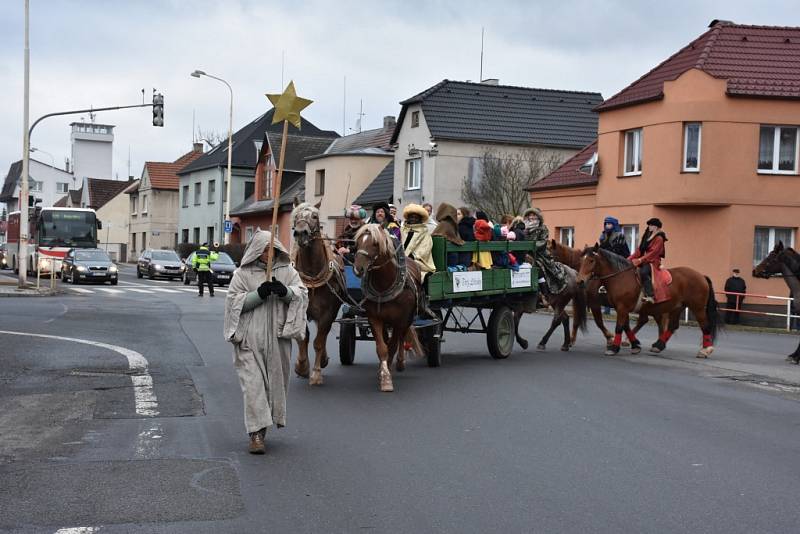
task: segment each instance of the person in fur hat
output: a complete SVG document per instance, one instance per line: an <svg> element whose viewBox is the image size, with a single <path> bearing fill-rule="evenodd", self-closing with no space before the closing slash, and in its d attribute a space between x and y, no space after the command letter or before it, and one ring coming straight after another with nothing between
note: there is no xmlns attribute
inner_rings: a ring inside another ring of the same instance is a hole
<svg viewBox="0 0 800 534"><path fill-rule="evenodd" d="M436 270L433 260L432 251L433 245L432 238L425 223L428 218L427 210L421 206L416 204L408 204L402 212L403 222L401 233L402 240L406 256L414 259L418 264L422 273L423 278Z"/></svg>
<svg viewBox="0 0 800 534"><path fill-rule="evenodd" d="M385 202L380 202L373 207L373 214L370 223L380 225L391 235L398 241L401 239L400 228L391 214L389 204Z"/></svg>
<svg viewBox="0 0 800 534"><path fill-rule="evenodd" d="M566 273L563 264L555 261L546 246L549 238L549 229L544 223L543 215L540 209L533 207L525 211L523 215L525 239L536 243L536 251L534 260L539 270L540 278L539 283L540 289L545 296L557 294L564 290L567 284Z"/></svg>
<svg viewBox="0 0 800 534"><path fill-rule="evenodd" d="M441 236L454 245L463 245L465 241L460 237L458 226L458 218L457 209L453 206L446 203L439 204L436 214L437 226L431 236ZM471 252L466 252L462 253L452 252L447 254L447 264L448 268L457 269L459 265L465 269L469 266L471 259Z"/></svg>
<svg viewBox="0 0 800 534"><path fill-rule="evenodd" d="M347 225L338 239L343 240L336 243L336 248L337 252L351 262L354 260L356 245L354 239L357 232L362 227L367 216L365 209L358 205L351 205L345 212L345 217L349 220Z"/></svg>

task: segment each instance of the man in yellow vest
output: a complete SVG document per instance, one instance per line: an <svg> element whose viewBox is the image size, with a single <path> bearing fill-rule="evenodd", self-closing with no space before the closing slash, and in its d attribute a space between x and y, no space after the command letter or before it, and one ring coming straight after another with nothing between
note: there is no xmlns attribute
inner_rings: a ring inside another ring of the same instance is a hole
<svg viewBox="0 0 800 534"><path fill-rule="evenodd" d="M210 296L214 297L214 289L212 273L212 264L217 261L219 256L217 252L209 250L207 243L203 243L199 249L195 253L192 263L193 269L197 272L198 278L199 297L203 297L204 291L204 284L208 285Z"/></svg>

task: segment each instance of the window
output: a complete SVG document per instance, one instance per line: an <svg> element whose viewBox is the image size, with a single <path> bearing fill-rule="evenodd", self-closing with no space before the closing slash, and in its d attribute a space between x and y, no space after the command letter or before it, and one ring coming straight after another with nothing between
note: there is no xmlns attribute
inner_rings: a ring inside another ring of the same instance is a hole
<svg viewBox="0 0 800 534"><path fill-rule="evenodd" d="M413 111L411 115L411 127L414 128L419 126L419 116L420 112L418 111Z"/></svg>
<svg viewBox="0 0 800 534"><path fill-rule="evenodd" d="M228 183L227 180L224 180L223 187L223 202L227 202L227 187Z"/></svg>
<svg viewBox="0 0 800 534"><path fill-rule="evenodd" d="M639 233L638 225L634 224L635 225L622 225L622 231L625 238L630 251L633 252L638 245Z"/></svg>
<svg viewBox="0 0 800 534"><path fill-rule="evenodd" d="M418 158L414 159L410 159L406 161L406 166L405 189L410 190L415 189L419 189L421 185L421 159Z"/></svg>
<svg viewBox="0 0 800 534"><path fill-rule="evenodd" d="M254 232L254 227L252 226L247 226L245 230L245 243L249 243L253 236Z"/></svg>
<svg viewBox="0 0 800 534"><path fill-rule="evenodd" d="M32 192L41 192L43 188L43 182L41 181L37 181L29 177L29 191Z"/></svg>
<svg viewBox="0 0 800 534"><path fill-rule="evenodd" d="M196 244L200 242L200 228L196 226L193 230L193 242Z"/></svg>
<svg viewBox="0 0 800 534"><path fill-rule="evenodd" d="M760 131L759 151L758 170L770 173L785 174L792 174L797 173L798 127L774 126L761 126Z"/></svg>
<svg viewBox="0 0 800 534"><path fill-rule="evenodd" d="M325 169L320 169L315 171L315 195L320 196L324 195L325 189Z"/></svg>
<svg viewBox="0 0 800 534"><path fill-rule="evenodd" d="M137 237L136 233L132 233L131 236L131 247L132 251L136 251L137 249Z"/></svg>
<svg viewBox="0 0 800 534"><path fill-rule="evenodd" d="M642 129L629 130L625 132L624 161L624 175L639 175L642 171Z"/></svg>
<svg viewBox="0 0 800 534"><path fill-rule="evenodd" d="M147 232L142 232L141 235L141 246L142 250L146 249L147 247Z"/></svg>
<svg viewBox="0 0 800 534"><path fill-rule="evenodd" d="M206 241L210 246L214 241L214 227L212 226L208 226L207 229L207 237Z"/></svg>
<svg viewBox="0 0 800 534"><path fill-rule="evenodd" d="M207 199L207 204L214 204L215 202L216 186L215 188L216 180L209 180L208 186Z"/></svg>
<svg viewBox="0 0 800 534"><path fill-rule="evenodd" d="M253 181L246 181L244 185L244 199L242 200L245 200L253 196L255 189L255 182Z"/></svg>
<svg viewBox="0 0 800 534"><path fill-rule="evenodd" d="M138 204L138 198L136 195L132 195L130 199L131 208L130 209L131 215L135 215L137 214Z"/></svg>
<svg viewBox="0 0 800 534"><path fill-rule="evenodd" d="M182 229L182 234L181 239L182 243L188 243L189 241L189 230L188 228L186 229Z"/></svg>
<svg viewBox="0 0 800 534"><path fill-rule="evenodd" d="M574 227L562 227L558 229L559 231L559 240L561 244L571 248L574 247Z"/></svg>
<svg viewBox="0 0 800 534"><path fill-rule="evenodd" d="M779 227L757 227L755 229L753 262L755 266L762 261L774 248L776 244L780 241L787 247L794 247L794 240L795 228Z"/></svg>
<svg viewBox="0 0 800 534"><path fill-rule="evenodd" d="M684 126L684 142L683 165L683 171L688 172L699 172L700 168L701 138L701 123L686 123Z"/></svg>
<svg viewBox="0 0 800 534"><path fill-rule="evenodd" d="M194 205L197 206L201 204L202 183L201 182L197 182L195 183L194 194Z"/></svg>
<svg viewBox="0 0 800 534"><path fill-rule="evenodd" d="M141 209L142 215L146 215L148 211L148 199L147 195L143 195L142 198L142 207Z"/></svg>
<svg viewBox="0 0 800 534"><path fill-rule="evenodd" d="M187 208L189 205L189 185L184 185L182 188L182 207Z"/></svg>
<svg viewBox="0 0 800 534"><path fill-rule="evenodd" d="M265 172L265 185L264 194L266 199L271 199L273 195L273 171L270 167Z"/></svg>
<svg viewBox="0 0 800 534"><path fill-rule="evenodd" d="M68 193L69 189L69 183L63 182L57 182L56 185L56 189L58 193Z"/></svg>

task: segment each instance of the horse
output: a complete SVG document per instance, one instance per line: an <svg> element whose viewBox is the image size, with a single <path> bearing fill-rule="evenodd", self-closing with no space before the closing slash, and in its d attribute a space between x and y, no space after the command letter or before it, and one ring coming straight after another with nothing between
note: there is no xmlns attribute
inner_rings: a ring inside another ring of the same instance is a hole
<svg viewBox="0 0 800 534"><path fill-rule="evenodd" d="M585 285L586 301L592 313L595 323L605 337L607 346L611 346L614 335L606 328L603 318L602 310L603 302L601 295L599 291L603 284L600 280L592 279ZM559 243L554 239L549 239L547 245L548 249L556 260L576 270L579 270L582 256L584 251L572 248ZM637 324L633 330L635 335L648 321L648 316L640 313ZM573 324L571 339L571 344L574 345L577 337L577 324ZM634 353L639 353L636 349Z"/></svg>
<svg viewBox="0 0 800 534"><path fill-rule="evenodd" d="M305 339L298 342L299 352L295 367L295 371L298 376L309 379L309 385L323 385L322 370L329 362L325 343L339 311L345 289L342 259L333 253L332 249L321 232L319 217L319 204L313 205L295 200L294 207L291 215L293 227L294 243L292 254L295 267L308 290L309 300L307 311L307 320L316 322L317 330L313 344L315 352L315 361L309 377L308 349L310 333L307 327Z"/></svg>
<svg viewBox="0 0 800 534"><path fill-rule="evenodd" d="M396 354L396 372L402 372L405 368L405 350L403 341L407 341L418 356L423 356L424 352L412 324L421 306L421 272L415 261L410 259L406 261L389 235L379 224L366 224L355 235L356 249L353 267L355 273L361 280L364 297L363 306L372 330L380 363L379 370L379 386L381 392L393 392L394 388L390 370Z"/></svg>
<svg viewBox="0 0 800 534"><path fill-rule="evenodd" d="M784 247L783 242L779 241L767 257L754 268L752 273L754 277L764 278L768 278L773 275L782 275L784 280L794 297L793 306L793 314L800 315L800 253L789 247ZM787 361L794 361L795 364L800 364L800 342L797 349L787 357Z"/></svg>
<svg viewBox="0 0 800 534"><path fill-rule="evenodd" d="M579 328L584 332L586 331L587 307L585 290L578 285L576 271L568 266L564 266L567 278L567 285L559 294L547 296L547 304L553 311L553 317L550 327L537 345L537 349L541 351L546 350L546 345L550 337L559 324L563 326L564 338L561 348L562 351L568 351L574 343L574 335L570 337L570 318L566 311L566 307L571 301L574 316L573 325L573 333ZM515 319L518 331L519 320L522 311L515 311ZM517 340L523 348L527 348L527 341L523 339L520 343L520 337L517 332Z"/></svg>
<svg viewBox="0 0 800 534"><path fill-rule="evenodd" d="M669 299L653 304L642 302L642 287L637 268L628 260L596 245L583 253L578 278L580 283L585 284L593 278L602 281L607 289L609 298L615 305L617 316L614 339L611 346L606 351L607 356L619 353L622 332L626 333L632 348L639 348L641 344L628 324L629 313L634 312L660 318L661 332L659 338L652 346L650 351L657 354L665 350L669 338L679 328L681 311L687 306L694 314L702 330L702 347L697 354L697 358L708 358L714 349L713 345L720 325L718 308L711 279L688 267L680 267L669 269L672 279Z"/></svg>

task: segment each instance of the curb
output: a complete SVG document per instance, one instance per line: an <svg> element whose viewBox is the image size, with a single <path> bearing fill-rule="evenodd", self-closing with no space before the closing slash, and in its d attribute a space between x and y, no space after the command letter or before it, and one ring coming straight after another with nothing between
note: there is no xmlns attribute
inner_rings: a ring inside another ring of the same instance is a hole
<svg viewBox="0 0 800 534"><path fill-rule="evenodd" d="M32 288L19 290L20 289L15 288L7 290L0 285L0 298L7 297L45 297L61 295L65 293L64 290L58 289L50 290L52 289L47 289L37 290Z"/></svg>

